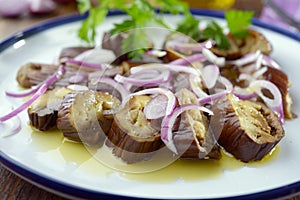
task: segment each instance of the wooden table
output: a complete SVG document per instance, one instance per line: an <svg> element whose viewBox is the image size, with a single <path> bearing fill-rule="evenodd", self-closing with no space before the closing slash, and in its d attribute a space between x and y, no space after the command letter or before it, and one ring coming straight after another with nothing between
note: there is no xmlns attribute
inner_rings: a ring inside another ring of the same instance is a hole
<svg viewBox="0 0 300 200"><path fill-rule="evenodd" d="M28 182L20 178L6 169L0 164L0 200L4 199L11 200L13 199L18 200L33 200L37 199L50 200L62 200L66 198L64 198L48 192L35 186ZM59 5L55 12L47 15L31 16L25 16L21 18L13 19L0 19L0 41L4 39L10 35L41 22L58 16L66 15L77 12L75 4L68 4L66 5ZM235 7L239 8L248 9L253 9L257 11L256 14L258 16L261 10L261 5L260 1L251 1L251 3L246 6L247 0L240 0L236 3ZM299 196L284 198L291 200L300 200L300 194Z"/></svg>

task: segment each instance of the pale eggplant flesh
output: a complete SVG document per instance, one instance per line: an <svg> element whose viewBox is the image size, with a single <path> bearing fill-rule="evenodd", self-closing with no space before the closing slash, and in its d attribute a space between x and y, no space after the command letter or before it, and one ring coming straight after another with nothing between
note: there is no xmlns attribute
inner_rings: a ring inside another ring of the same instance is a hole
<svg viewBox="0 0 300 200"><path fill-rule="evenodd" d="M264 158L275 146L283 138L285 134L276 114L262 103L245 100L241 100L229 93L226 97L218 100L213 104L212 108L214 115L218 116L211 121L213 130L217 139L218 137L218 142L225 150L236 158L244 162L256 161Z"/></svg>

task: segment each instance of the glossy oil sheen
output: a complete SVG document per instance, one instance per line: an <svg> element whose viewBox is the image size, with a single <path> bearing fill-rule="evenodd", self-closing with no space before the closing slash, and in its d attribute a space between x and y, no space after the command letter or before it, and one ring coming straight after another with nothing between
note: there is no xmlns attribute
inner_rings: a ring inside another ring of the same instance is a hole
<svg viewBox="0 0 300 200"><path fill-rule="evenodd" d="M280 150L278 145L271 153L266 156L263 160L249 163L243 163L224 152L222 152L222 159L217 161L215 160L178 160L167 166L161 169L150 172L140 173L127 173L123 171L138 169L140 165L152 168L152 166L145 166L154 164L149 162L147 162L130 165L126 167L120 168L121 172L104 165L96 158L99 156L106 158L102 160L113 160L113 164L120 164L121 161L113 156L111 152L108 148L104 148L101 155L97 155L97 150L88 150L83 144L70 141L64 138L61 132L57 131L49 131L43 132L33 131L31 135L32 139L32 144L36 146L37 150L42 153L42 156L53 159L61 158L69 168L69 170L84 170L86 173L101 176L107 176L113 173L119 173L120 176L126 179L145 182L164 183L168 183L180 180L187 181L200 181L220 178L227 171L231 171L238 170L244 167L251 167L258 168L272 163L278 157Z"/></svg>

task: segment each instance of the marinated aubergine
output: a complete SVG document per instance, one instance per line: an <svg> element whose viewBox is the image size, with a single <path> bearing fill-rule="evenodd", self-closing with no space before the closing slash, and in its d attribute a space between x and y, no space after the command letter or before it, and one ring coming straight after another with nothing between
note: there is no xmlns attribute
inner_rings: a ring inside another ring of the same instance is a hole
<svg viewBox="0 0 300 200"><path fill-rule="evenodd" d="M284 135L284 131L276 115L262 103L245 100L240 100L232 94L228 94L227 96L217 101L212 108L214 115L218 116L211 121L212 125L212 129L216 135L218 124L222 124L224 125L220 135L217 135L219 144L228 152L241 161L246 162L260 160L271 151L276 144L281 140Z"/></svg>
<svg viewBox="0 0 300 200"><path fill-rule="evenodd" d="M227 36L229 41L230 46L229 49L219 49L218 47L214 47L210 49L210 50L218 56L220 56L224 57L229 60L231 60L239 58L249 53L253 53L257 51L258 50L262 52L264 54L270 54L272 50L272 46L268 40L260 33L254 30L250 29L248 29L249 31L249 35L243 39L238 39L234 37L234 36L230 34Z"/></svg>
<svg viewBox="0 0 300 200"><path fill-rule="evenodd" d="M182 152L181 158L194 159L220 159L221 157L220 149L214 137L209 130L209 122L207 118L202 111L198 110L189 110L184 112L181 116L181 121L183 124L185 130L180 130L181 128L179 126L179 131L175 131L174 140L175 145L178 151L178 152ZM193 93L187 89L181 89L177 94L178 100L180 105L187 104L198 104L198 100L194 93Z"/></svg>
<svg viewBox="0 0 300 200"><path fill-rule="evenodd" d="M59 109L64 96L69 93L71 92L71 90L66 88L56 88L52 90L49 90L33 103L31 105L28 109L28 115L30 120L30 124L37 129L43 131L47 130L55 126L56 125L57 115Z"/></svg>
<svg viewBox="0 0 300 200"><path fill-rule="evenodd" d="M91 146L98 145L102 144L105 138L105 134L107 134L111 127L112 121L112 116L108 115L104 115L104 110L110 110L120 105L119 100L109 94L90 90L86 90L84 91L75 91L65 96L62 103L58 113L57 126L62 132L65 137L71 140L78 141Z"/></svg>
<svg viewBox="0 0 300 200"><path fill-rule="evenodd" d="M107 145L113 148L113 154L121 158L125 162L129 164L134 163L151 158L152 154L161 147L162 147L163 143L161 140L159 132L151 126L150 121L147 120L143 112L143 109L147 103L152 99L148 96L133 96L127 103L125 107L116 114L115 114L113 123L110 131L108 135Z"/></svg>

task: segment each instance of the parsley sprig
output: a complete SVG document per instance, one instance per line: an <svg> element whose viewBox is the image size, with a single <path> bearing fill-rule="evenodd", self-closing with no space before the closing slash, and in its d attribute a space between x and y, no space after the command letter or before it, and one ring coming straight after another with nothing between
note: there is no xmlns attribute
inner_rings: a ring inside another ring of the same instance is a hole
<svg viewBox="0 0 300 200"><path fill-rule="evenodd" d="M90 44L94 44L97 32L96 31L97 28L105 19L109 10L119 9L127 14L129 18L120 23L114 24L114 27L110 31L112 35L131 30L130 31L130 35L123 39L121 48L123 53L130 52L129 56L134 59L140 59L145 50L145 45L148 41L146 33L141 30L147 26L147 25L155 23L167 28L170 28L167 23L163 20L162 13L168 12L174 15L183 14L184 16L183 20L178 23L176 30L191 37L196 40L203 39L214 39L219 49L229 49L229 42L227 37L224 33L224 29L219 24L214 21L209 21L206 28L200 34L199 27L199 19L195 18L190 12L187 4L178 0L155 0L151 1L143 0L99 0L99 4L95 6L92 5L90 0L77 0L80 13L84 13L89 12L89 14L82 24L78 34L80 38ZM237 38L242 38L247 36L248 32L247 27L251 25L251 21L254 12L231 10L225 13L225 17L230 32ZM160 8L160 15L155 10L156 6Z"/></svg>

